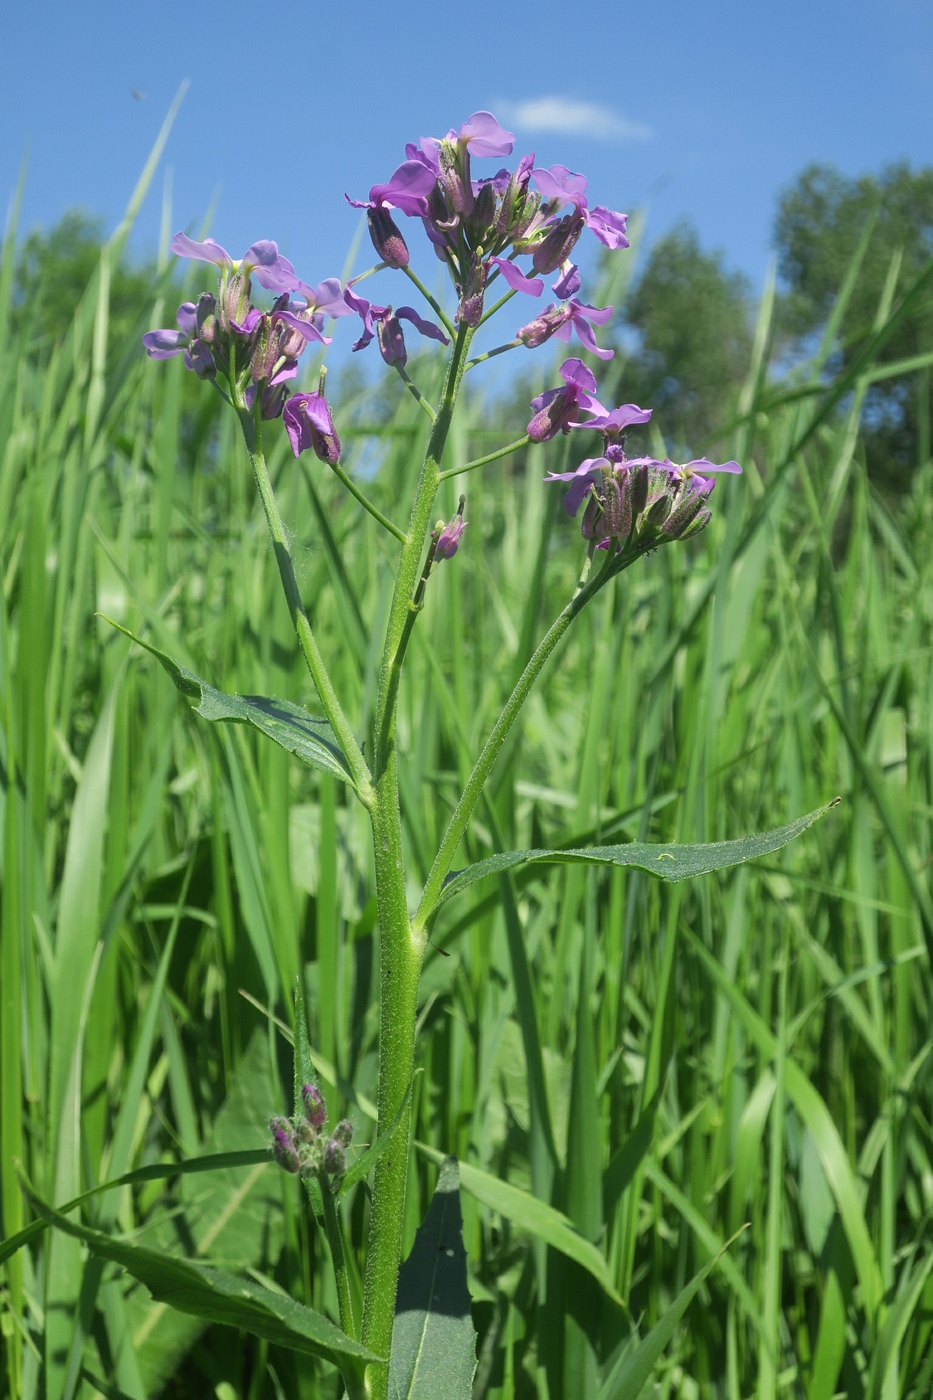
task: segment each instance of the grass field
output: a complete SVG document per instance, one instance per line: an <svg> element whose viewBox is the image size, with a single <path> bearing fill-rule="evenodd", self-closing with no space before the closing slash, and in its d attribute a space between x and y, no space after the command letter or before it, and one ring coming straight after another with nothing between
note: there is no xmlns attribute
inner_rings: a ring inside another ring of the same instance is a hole
<svg viewBox="0 0 933 1400"><path fill-rule="evenodd" d="M670 1397L927 1397L933 1389L933 1133L930 951L933 947L933 465L918 465L910 498L885 504L865 477L858 418L884 337L929 291L896 284L896 266L863 353L844 382L825 375L834 326L813 361L779 384L769 370L771 293L763 298L753 359L728 450L747 470L716 488L714 523L695 543L658 552L623 575L578 622L527 707L456 864L505 848L631 839L714 841L779 825L840 795L842 804L777 858L669 888L635 872L537 866L449 901L436 924L422 986L405 1250L426 1210L441 1153L462 1158L465 1234L480 1347L476 1397L634 1396L625 1348L667 1317L680 1292L744 1225L675 1326L643 1393ZM330 1109L351 1114L359 1142L371 1139L378 946L366 817L334 785L244 728L202 725L152 658L94 615L104 614L171 652L222 689L315 702L295 648L241 442L206 389L192 412L180 362L146 363L138 333L166 318L152 306L124 345L108 337L108 269L121 250L119 232L47 365L5 334L15 247L8 238L0 283L0 751L3 805L0 1060L3 1236L32 1219L13 1161L43 1198L61 1202L128 1169L265 1144L267 1117L288 1104L293 984L301 977ZM580 534L541 479L567 448L563 439L467 477L469 529L455 561L438 572L413 643L400 714L405 829L413 870L423 879L450 807L520 667L573 588L582 558ZM18 1396L331 1397L334 1379L288 1352L171 1311L61 1235L44 1233L4 1263L2 1337L5 1393ZM94 1199L86 1210L98 1228L249 1272L334 1315L326 1247L291 1179L264 1166L147 1181ZM371 719L393 551L320 462L292 459L282 432L270 462L317 634L361 735ZM411 495L427 424L402 387L378 417L365 393L340 405L347 469L372 471L371 496L392 517ZM492 362L459 423L445 466L492 450L517 434L488 427ZM362 1185L348 1200L352 1285L357 1289L369 1207ZM606 403L626 397L619 360L599 380Z"/></svg>

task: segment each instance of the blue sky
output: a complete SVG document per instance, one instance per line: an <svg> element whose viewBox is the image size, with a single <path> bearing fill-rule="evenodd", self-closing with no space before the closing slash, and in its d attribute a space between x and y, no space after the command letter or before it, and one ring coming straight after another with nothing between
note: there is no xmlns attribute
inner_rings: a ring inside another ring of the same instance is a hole
<svg viewBox="0 0 933 1400"><path fill-rule="evenodd" d="M591 202L647 211L650 238L685 214L695 222L705 246L718 247L759 286L768 262L776 193L810 160L831 161L853 174L902 157L917 165L933 161L933 4L926 0L786 0L781 6L756 0L661 0L635 5L626 0L453 7L439 3L245 3L169 5L155 0L84 0L79 4L33 2L4 11L4 80L0 93L0 192L11 193L24 149L29 153L23 225L50 224L68 207L81 206L116 223L179 82L192 81L167 149L175 227L195 228L216 198L211 233L236 256L258 237L274 237L308 282L339 273L360 217L343 202L344 189L361 198L402 159L405 140L442 133L478 108L491 108L543 165L560 161L589 175ZM141 251L156 247L162 197L161 173L144 207L134 245ZM371 260L365 246L356 268Z"/></svg>

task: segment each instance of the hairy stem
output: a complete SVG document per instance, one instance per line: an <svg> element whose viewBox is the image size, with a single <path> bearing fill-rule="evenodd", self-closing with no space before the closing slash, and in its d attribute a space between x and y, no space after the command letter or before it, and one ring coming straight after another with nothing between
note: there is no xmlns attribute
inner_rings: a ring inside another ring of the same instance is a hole
<svg viewBox="0 0 933 1400"><path fill-rule="evenodd" d="M238 413L251 465L268 524L283 589L298 642L327 717L334 731L348 765L355 788L362 801L368 805L372 792L371 778L367 764L335 691L312 630L300 593L285 530L273 491L262 449L257 411L250 412L240 407Z"/></svg>
<svg viewBox="0 0 933 1400"><path fill-rule="evenodd" d="M357 1335L355 1321L353 1316L348 1276L344 1251L343 1239L336 1199L328 1181L324 1180L321 1184L325 1229L330 1250L338 1300L338 1304L341 1326L348 1336L355 1339Z"/></svg>
<svg viewBox="0 0 933 1400"><path fill-rule="evenodd" d="M425 942L423 935L413 931L408 911L396 764L395 723L400 669L414 620L413 608L424 542L431 526L433 505L440 477L440 465L460 385L472 330L461 324L449 360L445 383L422 467L405 544L400 555L388 621L377 698L373 763L374 796L370 805L380 937L380 1018L377 1105L379 1135L400 1115L388 1148L375 1167L365 1280L362 1343L387 1358L391 1347L407 1173L410 1111L402 1108L413 1072L418 984ZM371 1400L386 1400L389 1370L383 1365L368 1368L367 1384Z"/></svg>

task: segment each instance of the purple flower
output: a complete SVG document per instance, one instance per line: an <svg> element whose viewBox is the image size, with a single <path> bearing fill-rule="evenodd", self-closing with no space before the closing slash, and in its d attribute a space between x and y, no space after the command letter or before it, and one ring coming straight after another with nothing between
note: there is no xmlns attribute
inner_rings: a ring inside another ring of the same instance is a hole
<svg viewBox="0 0 933 1400"><path fill-rule="evenodd" d="M586 177L577 174L561 164L547 168L535 169L532 173L532 178L545 199L553 204L555 211L572 202L578 215L582 214L586 225L605 246L611 250L630 247L626 234L627 215L613 211L601 205L588 210L586 195L587 183Z"/></svg>
<svg viewBox="0 0 933 1400"><path fill-rule="evenodd" d="M305 450L312 450L319 459L333 466L339 461L341 447L329 407L323 393L296 393L284 405L283 418L293 453L296 458ZM313 1086L304 1086L316 1093L320 1092Z"/></svg>
<svg viewBox="0 0 933 1400"><path fill-rule="evenodd" d="M439 521L433 533L435 541L435 560L442 560L451 559L456 553L464 530L467 524L463 519L463 512L465 501L461 496L458 512L446 525Z"/></svg>
<svg viewBox="0 0 933 1400"><path fill-rule="evenodd" d="M586 225L602 243L610 250L624 249L630 246L626 235L627 215L609 210L604 206L596 206L586 214Z"/></svg>
<svg viewBox="0 0 933 1400"><path fill-rule="evenodd" d="M439 326L421 317L411 307L403 306L394 311L391 306L377 306L348 289L345 295L347 304L362 318L364 332L352 347L353 351L365 349L378 334L380 350L386 363L404 366L407 356L400 320L405 319L412 323L422 335L436 340L445 345L450 343Z"/></svg>
<svg viewBox="0 0 933 1400"><path fill-rule="evenodd" d="M585 348L603 360L612 359L614 350L602 350L597 346L591 325L605 325L613 313L613 307L597 308L582 303L575 297L571 297L568 301L559 306L553 302L535 318L517 331L516 338L520 340L529 348L536 348L554 336L568 344L573 329Z"/></svg>
<svg viewBox="0 0 933 1400"><path fill-rule="evenodd" d="M527 278L514 263L503 257L495 256L488 260L490 264L496 265L507 284L511 289L536 297L540 296L543 291L543 282L537 278Z"/></svg>
<svg viewBox="0 0 933 1400"><path fill-rule="evenodd" d="M409 216L424 216L427 211L426 198L437 178L436 162L432 165L431 160L422 152L410 146L411 156L394 171L388 182L371 187L368 201L356 201L345 195L348 202L355 208L380 208L384 206L397 209Z"/></svg>
<svg viewBox="0 0 933 1400"><path fill-rule="evenodd" d="M729 474L742 474L742 469L739 463L731 459L723 464L714 464L704 457L699 459L694 459L680 467L670 463L669 464L680 476L682 480L701 473L718 472Z"/></svg>
<svg viewBox="0 0 933 1400"><path fill-rule="evenodd" d="M531 400L531 407L537 411L526 429L532 442L550 441L559 432L567 433L582 411L606 413L604 407L595 399L596 381L592 372L578 357L564 360L559 372L566 387L547 391Z"/></svg>
<svg viewBox="0 0 933 1400"><path fill-rule="evenodd" d="M652 410L645 410L633 404L625 404L609 412L594 415L585 423L579 422L571 426L599 429L610 440L618 438L629 426L644 424L651 420Z"/></svg>
<svg viewBox="0 0 933 1400"><path fill-rule="evenodd" d="M227 271L238 269L247 280L253 272L258 282L268 290L278 293L295 290L301 285L290 262L278 252L277 244L271 240L261 240L251 245L240 260L233 260L223 247L210 238L199 242L179 232L172 239L170 249L178 256L209 262Z"/></svg>
<svg viewBox="0 0 933 1400"><path fill-rule="evenodd" d="M302 1087L301 1095L307 1121L315 1131L319 1131L325 1123L327 1114L324 1099L318 1087L313 1084L306 1084Z"/></svg>
<svg viewBox="0 0 933 1400"><path fill-rule="evenodd" d="M142 341L148 356L161 361L183 353L186 368L194 371L201 379L213 376L217 370L207 340L198 336L204 328L199 306L189 302L181 305L175 315L179 330L159 329L143 334ZM202 298L206 308L209 301L211 318L213 315L213 298Z"/></svg>
<svg viewBox="0 0 933 1400"><path fill-rule="evenodd" d="M477 158L489 157L498 158L511 154L515 139L513 134L501 127L494 116L487 111L478 111L470 116L460 127L458 131L451 129L445 138L423 138L420 144L423 151L437 150L442 140L458 145Z"/></svg>
<svg viewBox="0 0 933 1400"><path fill-rule="evenodd" d="M168 359L185 351L196 330L197 307L194 303L186 302L179 306L176 315L179 330L159 329L146 333L141 339L149 357L156 360Z"/></svg>
<svg viewBox="0 0 933 1400"><path fill-rule="evenodd" d="M552 286L552 290L560 300L564 300L574 295L580 290L581 280L577 266L566 261L561 268L561 277Z"/></svg>
<svg viewBox="0 0 933 1400"><path fill-rule="evenodd" d="M565 512L571 517L575 516L580 506L592 487L601 479L603 472L611 469L611 464L606 457L586 459L573 471L562 473L549 473L545 480L548 484L555 481L572 482L570 489L566 494L562 502Z"/></svg>

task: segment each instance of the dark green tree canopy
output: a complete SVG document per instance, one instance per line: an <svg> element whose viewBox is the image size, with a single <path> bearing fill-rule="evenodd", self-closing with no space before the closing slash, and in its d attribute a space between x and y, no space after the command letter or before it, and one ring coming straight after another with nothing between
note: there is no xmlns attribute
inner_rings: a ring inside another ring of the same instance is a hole
<svg viewBox="0 0 933 1400"><path fill-rule="evenodd" d="M655 420L671 451L693 450L725 424L748 365L752 339L749 284L743 274L726 271L722 253L702 250L693 225L683 222L653 246L646 263L624 305L623 322L634 335L635 347L626 364L622 379L622 395L654 410Z"/></svg>

